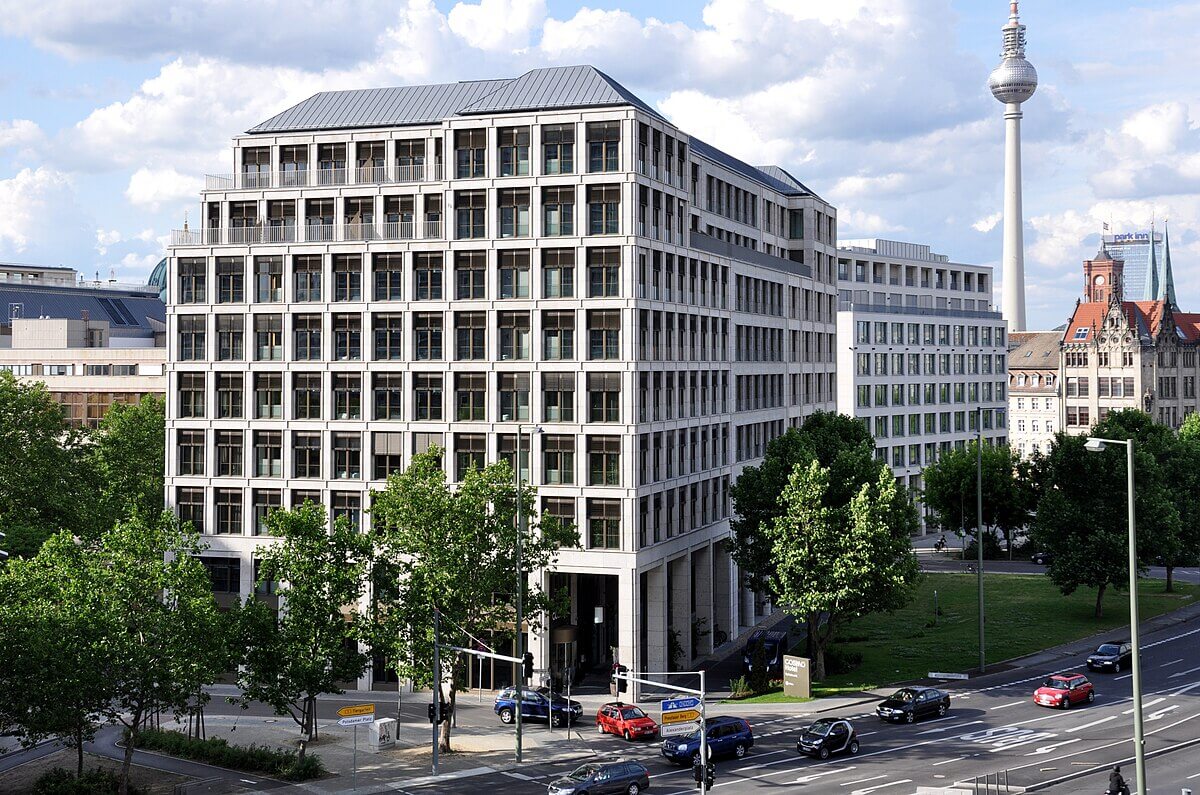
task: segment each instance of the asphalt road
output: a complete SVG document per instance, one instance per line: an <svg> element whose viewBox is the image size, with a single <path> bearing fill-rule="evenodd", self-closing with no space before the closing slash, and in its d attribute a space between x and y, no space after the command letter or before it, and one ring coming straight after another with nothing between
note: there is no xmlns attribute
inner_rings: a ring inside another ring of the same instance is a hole
<svg viewBox="0 0 1200 795"><path fill-rule="evenodd" d="M1131 675L1093 674L1098 694L1096 702L1064 711L1033 705L1031 692L1045 675L1064 670L1085 670L1081 655L1049 666L1019 668L951 686L953 706L947 717L906 725L881 724L872 714L872 705L861 705L838 715L852 720L863 743L859 756L821 762L800 757L794 752L797 733L812 719L763 708L711 705L709 714L740 714L754 726L755 746L743 760L717 760L717 788L724 795L767 791L907 795L921 786L938 787L1006 770L1011 784L1055 793L1103 791L1108 767L1132 754ZM1143 638L1143 697L1149 777L1154 792L1178 792L1167 787L1200 772L1200 619L1145 634ZM626 742L592 732L586 733L592 753L549 764L534 761L493 771L477 769L460 778L397 780L391 790L416 795L429 793L486 792L490 795L546 792L546 783L582 762L606 758L638 758L651 770L653 792L680 795L696 792L689 770L673 766L660 756L658 742Z"/></svg>

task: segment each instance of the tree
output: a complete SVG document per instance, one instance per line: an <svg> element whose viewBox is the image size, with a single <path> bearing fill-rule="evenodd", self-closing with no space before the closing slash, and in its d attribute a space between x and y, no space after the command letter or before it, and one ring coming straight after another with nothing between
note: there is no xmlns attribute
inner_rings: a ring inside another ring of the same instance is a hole
<svg viewBox="0 0 1200 795"><path fill-rule="evenodd" d="M1166 551L1164 558L1167 570L1167 591L1173 590L1173 574L1175 566L1200 566L1200 414L1193 413L1188 415L1179 431L1174 457L1167 467L1170 491L1175 499L1180 522L1179 526L1178 543Z"/></svg>
<svg viewBox="0 0 1200 795"><path fill-rule="evenodd" d="M797 464L807 464L813 460L830 470L830 484L827 491L828 505L845 505L863 484L874 480L879 465L874 458L874 439L862 422L843 415L830 412L816 412L808 417L800 429L791 428L768 443L764 460L759 466L746 468L731 487L734 515L731 521L731 553L747 585L756 591L765 592L773 567L770 544L766 536L767 527L784 512L779 499Z"/></svg>
<svg viewBox="0 0 1200 795"><path fill-rule="evenodd" d="M1085 438L1058 433L1050 452L1038 467L1037 477L1043 484L1033 528L1033 539L1053 556L1046 573L1065 595L1082 586L1097 588L1095 616L1102 617L1104 594L1109 586L1121 588L1128 582L1126 452L1124 446L1111 446L1100 454L1084 450ZM1170 430L1154 424L1146 414L1132 409L1111 414L1093 428L1090 435L1116 439L1135 438L1135 502L1139 535L1139 567L1146 554L1168 546L1179 531L1179 515L1157 456L1170 454Z"/></svg>
<svg viewBox="0 0 1200 795"><path fill-rule="evenodd" d="M86 525L87 507L91 498L87 478L81 466L83 435L67 424L62 408L49 393L44 384L19 382L9 371L0 373L0 531L6 534L6 550L15 557L29 557L35 554L45 540L59 530L66 529L78 535Z"/></svg>
<svg viewBox="0 0 1200 795"><path fill-rule="evenodd" d="M1012 546L1012 532L1027 525L1034 502L1030 467L1008 446L983 445L981 461L977 461L978 443L972 440L964 449L953 449L942 453L936 462L926 467L923 474L924 483L923 502L931 511L936 525L944 532L973 532L977 530L977 473L981 463L983 516L984 527L998 527L1005 533L1011 558Z"/></svg>
<svg viewBox="0 0 1200 795"><path fill-rule="evenodd" d="M318 695L345 692L339 683L357 679L366 668L367 656L358 649L356 639L362 617L356 608L364 592L371 549L370 541L344 515L334 520L331 531L324 509L311 502L293 510L276 510L267 516L268 532L279 540L264 551L260 563L259 582L276 582L281 605L278 613L261 600L251 599L242 607L242 644L246 654L239 677L243 695L235 700L246 709L252 700L270 705L278 715L288 715L297 723L307 742L317 738L316 703ZM299 755L303 758L306 748L302 742Z"/></svg>
<svg viewBox="0 0 1200 795"><path fill-rule="evenodd" d="M541 626L542 617L560 604L537 583L530 583L528 573L552 571L560 549L579 545L576 529L536 510L536 491L523 486L519 493L527 526L518 528L516 518L518 493L512 470L505 461L467 471L457 489L451 489L441 466L441 451L435 448L417 455L405 472L391 474L385 489L374 495L372 515L377 541L374 581L376 588L371 626L371 643L392 661L401 677L436 689L438 701L451 707L443 710L440 746L450 750L450 716L463 680L464 662L458 654L441 654L441 671L433 672L433 610L440 614L441 642L466 647L487 636L513 637L515 594L519 581L522 588L525 622L533 631ZM521 539L521 566L518 572L515 553L518 531ZM448 695L442 688L449 676Z"/></svg>
<svg viewBox="0 0 1200 795"><path fill-rule="evenodd" d="M831 470L815 459L795 466L781 497L783 513L772 521L767 531L774 568L767 582L784 610L804 620L813 650L812 668L814 681L825 678L825 650L838 629L854 619L873 612L898 610L910 600L921 575L909 538L916 525L916 514L908 495L899 488L888 466L877 461L874 480L863 484L847 502L831 501Z"/></svg>
<svg viewBox="0 0 1200 795"><path fill-rule="evenodd" d="M138 404L115 404L108 410L96 431L91 434L91 444L87 450L88 463L97 483L98 494L93 504L96 515L95 526L102 532L121 520L134 516L149 518L158 516L164 508L165 443L165 404L162 398L154 395L145 395Z"/></svg>

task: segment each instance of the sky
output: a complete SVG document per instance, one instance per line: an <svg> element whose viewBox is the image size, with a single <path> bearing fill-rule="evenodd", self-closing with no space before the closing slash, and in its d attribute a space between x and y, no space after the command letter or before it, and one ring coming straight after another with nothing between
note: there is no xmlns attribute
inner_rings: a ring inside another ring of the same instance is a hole
<svg viewBox="0 0 1200 795"><path fill-rule="evenodd" d="M1008 0L713 0L709 2L520 0L101 0L0 0L0 261L72 266L90 277L143 280L162 255L171 229L197 217L205 174L232 171L231 137L319 91L514 76L539 66L589 63L610 74L683 129L751 163L782 165L838 208L840 239L880 237L928 244L954 261L998 266L1002 245L1003 109L985 89L988 73L997 63ZM1028 30L1028 56L1041 75L1038 91L1024 106L1026 284L1030 328L1051 328L1066 321L1082 288L1081 261L1097 252L1102 222L1120 233L1169 224L1178 299L1184 310L1200 310L1200 93L1199 0L1024 0L1020 12Z"/></svg>

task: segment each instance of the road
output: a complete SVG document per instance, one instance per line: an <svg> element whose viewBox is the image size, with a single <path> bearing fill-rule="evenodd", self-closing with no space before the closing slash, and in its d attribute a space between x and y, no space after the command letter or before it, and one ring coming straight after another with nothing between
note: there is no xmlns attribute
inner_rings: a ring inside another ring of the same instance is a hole
<svg viewBox="0 0 1200 795"><path fill-rule="evenodd" d="M1094 674L1098 695L1096 703L1059 711L1036 706L1031 701L1032 690L1045 675L1062 670L1081 670L1084 653L1046 665L1018 668L949 687L954 700L947 717L906 725L881 724L871 713L872 704L859 705L838 715L853 720L862 741L862 750L856 758L838 758L824 762L799 757L795 751L795 736L810 720L766 707L738 709L735 705L712 705L709 714L738 714L752 722L756 739L754 749L742 760L717 760L717 789L724 795L769 791L906 795L921 787L943 786L1006 770L1011 784L1055 793L1103 791L1108 767L1132 754L1131 675ZM1200 619L1146 633L1143 639L1143 698L1150 782L1155 792L1178 792L1177 785L1200 771ZM411 795L459 792L486 792L490 795L545 792L546 783L581 762L618 757L641 759L652 772L652 791L673 795L696 792L689 770L675 767L660 756L658 742L627 743L616 738L587 733L590 752L550 764L529 761L518 769L511 764L500 770L474 769L462 778L397 780L391 790Z"/></svg>

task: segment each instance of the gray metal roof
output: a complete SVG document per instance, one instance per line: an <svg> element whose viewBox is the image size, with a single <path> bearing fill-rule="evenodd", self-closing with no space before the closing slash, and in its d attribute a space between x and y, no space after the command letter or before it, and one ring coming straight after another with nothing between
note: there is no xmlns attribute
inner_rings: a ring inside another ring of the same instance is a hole
<svg viewBox="0 0 1200 795"><path fill-rule="evenodd" d="M777 180L785 184L792 186L795 190L807 195L817 195L802 183L789 172L780 166L772 165L756 166L756 168L760 171Z"/></svg>
<svg viewBox="0 0 1200 795"><path fill-rule="evenodd" d="M118 336L139 336L152 334L155 328L151 321L165 322L165 305L153 290L143 293L93 288L0 284L0 323L7 325L14 315L25 318L48 317L66 319L79 319L86 310L91 320L109 321L111 333Z"/></svg>
<svg viewBox="0 0 1200 795"><path fill-rule="evenodd" d="M692 136L690 143L693 152L748 178L754 180L788 196L815 195L783 170L776 167L767 167L788 176L788 181L783 180L765 170L748 164Z"/></svg>
<svg viewBox="0 0 1200 795"><path fill-rule="evenodd" d="M532 70L517 78L506 82L502 88L460 109L459 115L542 109L631 105L658 118L663 117L626 88L594 67L585 65L545 68Z"/></svg>

